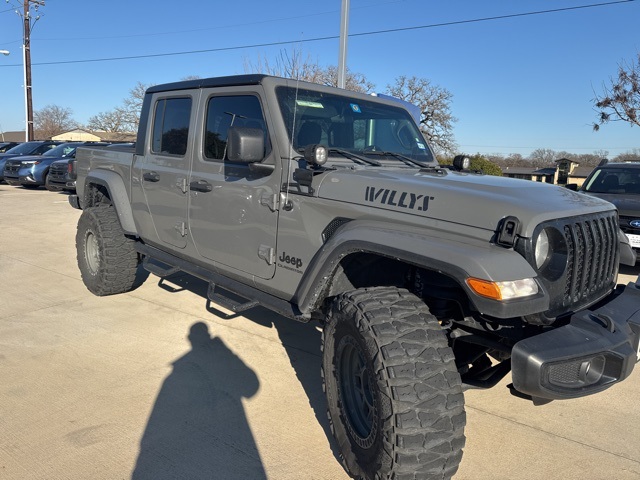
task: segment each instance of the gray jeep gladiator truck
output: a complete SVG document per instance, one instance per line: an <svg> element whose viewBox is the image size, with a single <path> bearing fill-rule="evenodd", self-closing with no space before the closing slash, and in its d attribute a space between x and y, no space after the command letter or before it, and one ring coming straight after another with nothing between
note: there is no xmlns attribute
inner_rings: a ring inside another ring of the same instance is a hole
<svg viewBox="0 0 640 480"><path fill-rule="evenodd" d="M460 463L465 440L464 389L492 387L511 372L510 392L538 403L583 396L602 391L629 376L639 358L640 290L636 284L616 287L619 263L635 264L635 255L618 226L617 212L610 203L547 184L489 176L468 170L460 156L451 168L440 166L408 111L392 100L293 80L258 74L186 81L151 87L145 94L135 149L79 148L77 155L77 195L69 197L72 206L82 209L76 237L78 263L84 283L96 296L120 293L134 289L138 265L161 277L181 270L209 282L208 299L238 313L259 304L300 322L318 321L323 328L321 371L331 425L346 471L356 479L397 479L452 478Z"/></svg>

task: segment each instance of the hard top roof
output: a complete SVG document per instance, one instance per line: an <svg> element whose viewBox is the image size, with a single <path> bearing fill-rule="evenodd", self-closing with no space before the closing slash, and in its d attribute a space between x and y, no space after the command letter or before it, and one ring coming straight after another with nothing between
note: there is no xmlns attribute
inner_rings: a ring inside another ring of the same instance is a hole
<svg viewBox="0 0 640 480"><path fill-rule="evenodd" d="M611 168L615 169L620 168L640 168L640 160L633 160L635 161L614 162L605 164L599 167L602 168L607 168L607 169Z"/></svg>
<svg viewBox="0 0 640 480"><path fill-rule="evenodd" d="M182 81L178 82L156 85L147 89L147 93L151 93L189 89L195 89L213 87L220 87L246 85L255 85L260 84L267 75L261 74L250 74L246 75L239 75L199 79Z"/></svg>

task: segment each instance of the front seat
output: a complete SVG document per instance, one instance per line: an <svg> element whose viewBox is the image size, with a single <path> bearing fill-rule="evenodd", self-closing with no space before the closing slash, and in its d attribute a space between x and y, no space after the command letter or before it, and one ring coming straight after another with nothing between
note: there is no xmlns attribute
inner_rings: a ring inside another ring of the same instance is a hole
<svg viewBox="0 0 640 480"><path fill-rule="evenodd" d="M300 148L305 147L311 145L319 144L321 140L322 134L322 130L319 124L312 122L307 121L301 126L297 136L296 148Z"/></svg>

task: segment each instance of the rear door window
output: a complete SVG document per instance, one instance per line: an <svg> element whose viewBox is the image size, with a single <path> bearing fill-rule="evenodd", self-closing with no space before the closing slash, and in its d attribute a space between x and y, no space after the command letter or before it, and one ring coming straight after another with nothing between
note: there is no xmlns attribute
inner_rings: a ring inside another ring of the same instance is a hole
<svg viewBox="0 0 640 480"><path fill-rule="evenodd" d="M152 152L156 154L184 156L187 150L192 102L191 97L185 98L170 98L158 100L155 107L153 128L152 147Z"/></svg>

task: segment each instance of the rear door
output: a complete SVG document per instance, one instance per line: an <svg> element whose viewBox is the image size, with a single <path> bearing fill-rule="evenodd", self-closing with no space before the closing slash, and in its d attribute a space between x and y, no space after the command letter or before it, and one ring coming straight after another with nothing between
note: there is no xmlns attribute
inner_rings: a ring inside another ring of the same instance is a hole
<svg viewBox="0 0 640 480"><path fill-rule="evenodd" d="M140 171L139 175L144 197L144 204L148 206L150 216L159 241L183 249L187 242L187 207L188 193L187 182L189 166L189 159L192 154L192 138L194 134L192 126L194 122L197 91L163 92L154 96L150 113L152 120L150 128L150 141L144 157L138 157Z"/></svg>

